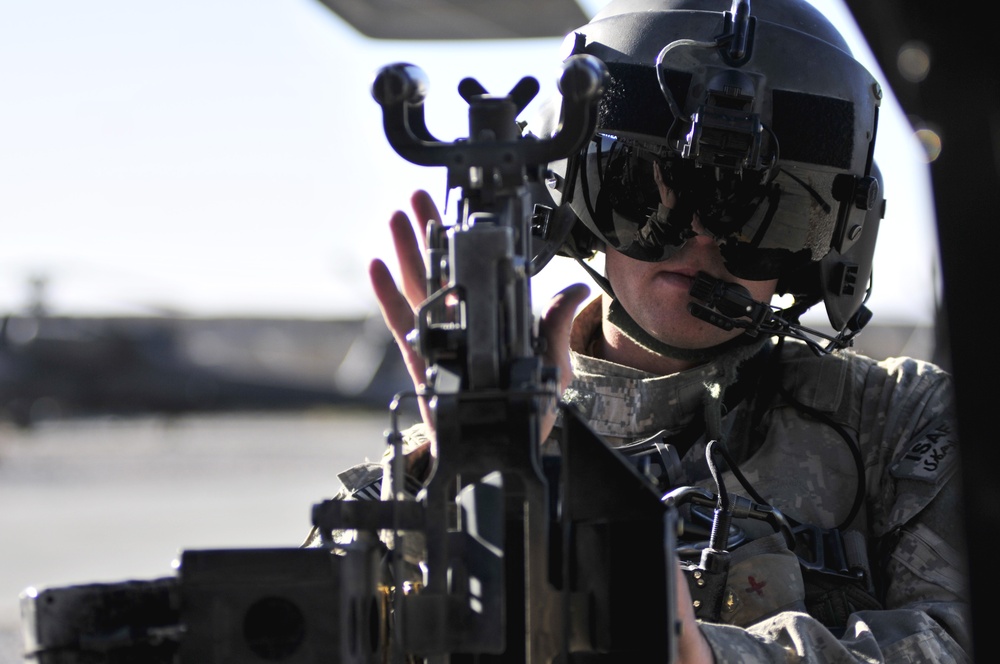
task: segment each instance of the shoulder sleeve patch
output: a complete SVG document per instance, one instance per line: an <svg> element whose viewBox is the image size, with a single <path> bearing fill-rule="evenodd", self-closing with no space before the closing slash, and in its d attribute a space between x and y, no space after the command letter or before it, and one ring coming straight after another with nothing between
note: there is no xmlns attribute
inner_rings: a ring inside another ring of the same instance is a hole
<svg viewBox="0 0 1000 664"><path fill-rule="evenodd" d="M338 473L338 478L346 489L352 494L377 480L381 480L383 473L383 469L380 463L366 462L352 467Z"/></svg>
<svg viewBox="0 0 1000 664"><path fill-rule="evenodd" d="M941 418L932 423L912 442L906 452L891 465L890 472L895 478L917 480L932 483L936 483L948 475L958 460L958 440L954 425L950 419Z"/></svg>

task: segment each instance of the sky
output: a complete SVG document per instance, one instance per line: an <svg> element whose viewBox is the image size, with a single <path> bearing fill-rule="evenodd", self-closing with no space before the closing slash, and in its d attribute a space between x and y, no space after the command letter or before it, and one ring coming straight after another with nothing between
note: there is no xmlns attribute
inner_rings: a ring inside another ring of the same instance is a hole
<svg viewBox="0 0 1000 664"><path fill-rule="evenodd" d="M445 169L413 167L390 150L381 127L381 111L368 92L376 71L383 65L404 60L424 68L431 85L425 106L430 130L444 141L467 134L467 107L455 91L460 78L473 75L492 93L505 93L524 75L536 76L543 87L539 100L555 89L560 39L472 43L380 42L364 38L315 0L0 0L0 313L19 313L32 301L31 282L44 282L45 303L51 313L73 315L265 316L323 318L370 315L378 310L367 283L366 266L372 257L392 255L386 220L395 209L405 209L411 190L426 188L441 205L445 200ZM890 91L882 109L876 155L886 179L887 215L881 226L870 306L879 322L931 322L934 307L936 248L930 184L920 149ZM557 258L534 281L536 309L565 284L588 280L579 267ZM879 78L884 79L840 0L814 0L854 45L855 55Z"/></svg>

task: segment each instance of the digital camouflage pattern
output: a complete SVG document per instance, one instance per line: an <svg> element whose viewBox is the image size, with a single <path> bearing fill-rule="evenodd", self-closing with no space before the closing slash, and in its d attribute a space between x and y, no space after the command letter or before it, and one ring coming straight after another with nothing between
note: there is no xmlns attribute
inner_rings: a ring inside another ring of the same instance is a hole
<svg viewBox="0 0 1000 664"><path fill-rule="evenodd" d="M752 540L734 549L721 623L700 625L719 662L968 662L963 645L969 644L960 499L950 377L930 363L898 358L880 362L845 351L818 358L802 343L787 341L779 347L767 340L756 346L767 353L760 380L747 398L729 408L716 398L735 379L737 366L750 352L735 353L688 371L661 377L591 357L586 352L601 323L597 300L578 314L571 339L575 377L562 399L580 411L596 433L616 447L663 432L668 442L697 430L682 458L678 485L693 484L712 487L705 459L705 423L723 441L748 480L764 499L796 522L827 528L838 526L851 512L859 475L854 457L841 433L804 410L819 412L857 441L865 471L864 506L845 529L867 548L874 583L873 598L862 591L844 598L849 608L838 628L828 629L829 615L818 615L815 583L805 581L798 559L765 522L738 521ZM340 498L373 499L378 493L388 460L365 463L342 472ZM428 430L420 424L404 433L409 468L426 463ZM557 453L558 424L542 453ZM723 474L730 494L741 490L729 472ZM319 544L314 532L305 545Z"/></svg>
<svg viewBox="0 0 1000 664"><path fill-rule="evenodd" d="M876 585L874 595L884 608L851 613L842 630L832 630L805 610L802 574L796 557L784 548L784 556L770 543L754 552L759 543L775 539L768 524L739 521L751 537L761 537L734 550L721 625L701 624L718 662L936 662L969 661L962 646L969 643L957 455L950 377L932 364L910 359L878 361L845 351L818 358L802 343L788 341L771 351L751 396L726 412L705 395L731 380L733 358L729 357L664 378L585 355L601 316L594 303L577 317L572 340L575 378L563 399L580 409L595 431L616 446L666 431L666 440L693 427L692 422L719 417L719 433L745 476L762 497L795 521L832 529L850 514L860 473L846 440L833 426L804 411L816 410L857 440L865 471L864 506L845 529L859 532L867 544ZM704 457L706 440L701 434L682 457L683 484L712 485ZM723 474L730 493L742 491L731 473Z"/></svg>

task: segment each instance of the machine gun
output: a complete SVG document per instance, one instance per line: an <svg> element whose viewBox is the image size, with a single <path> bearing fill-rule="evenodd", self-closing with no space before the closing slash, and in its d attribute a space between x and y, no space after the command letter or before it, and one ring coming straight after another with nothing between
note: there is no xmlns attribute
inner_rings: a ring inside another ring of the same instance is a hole
<svg viewBox="0 0 1000 664"><path fill-rule="evenodd" d="M595 131L597 103L606 75L603 64L587 55L568 59L559 83L563 98L560 128L549 138L522 137L516 118L538 91L538 82L525 77L506 95L492 96L474 79L463 80L458 91L469 104L469 137L449 144L436 140L422 117L426 83L418 68L403 63L382 69L373 86L390 143L401 156L417 164L448 167L448 187L462 190L455 224L433 224L428 231L428 298L418 310L412 341L428 364L426 386L418 393L398 395L394 405L409 397L429 400L435 433L431 474L414 499L406 494L401 435L395 424L387 437L394 450L390 501L330 500L314 505L312 517L324 546L308 549L185 551L176 576L144 582L83 586L36 592L24 599L28 655L40 664L87 662L178 662L182 664L278 662L570 662L622 661L632 658L673 661L675 513L636 467L596 437L572 410L563 408L559 457L541 457L540 418L556 397L556 373L544 366L533 324L529 280L541 265L531 259L542 228L533 233L530 187L544 180L547 164L578 151ZM407 561L403 552L420 551L417 561Z"/></svg>

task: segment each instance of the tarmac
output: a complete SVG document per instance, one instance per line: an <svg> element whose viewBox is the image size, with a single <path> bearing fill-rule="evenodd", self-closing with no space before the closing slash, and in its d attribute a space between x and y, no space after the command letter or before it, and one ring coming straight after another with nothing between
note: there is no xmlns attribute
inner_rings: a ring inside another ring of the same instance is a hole
<svg viewBox="0 0 1000 664"><path fill-rule="evenodd" d="M22 663L19 596L27 587L55 587L171 576L173 560L185 549L261 547L298 547L309 530L311 505L333 495L340 485L336 473L367 458L379 458L385 447L384 433L390 423L388 412L357 410L326 410L314 412L161 418L101 418L44 422L25 430L0 422L0 664Z"/></svg>

